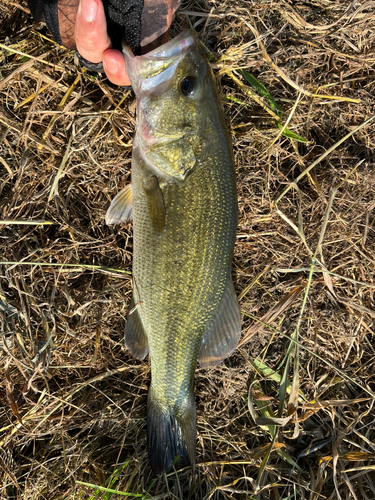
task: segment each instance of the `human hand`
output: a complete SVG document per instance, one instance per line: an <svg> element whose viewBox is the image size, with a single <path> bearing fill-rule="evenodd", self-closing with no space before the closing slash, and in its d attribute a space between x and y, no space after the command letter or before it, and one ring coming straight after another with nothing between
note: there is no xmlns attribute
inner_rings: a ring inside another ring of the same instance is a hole
<svg viewBox="0 0 375 500"><path fill-rule="evenodd" d="M72 49L76 48L82 64L93 70L100 71L104 70L109 80L117 85L125 86L129 85L130 81L126 72L124 59L121 51L113 49L112 44L118 49L121 45L121 40L124 35L132 50L137 54L144 54L168 41L169 28L174 15L180 4L180 0L137 0L133 2L110 0L27 0L31 11L37 21L46 22L56 41L68 48Z"/></svg>
<svg viewBox="0 0 375 500"><path fill-rule="evenodd" d="M75 38L77 50L82 57L93 63L98 63L103 62L103 67L107 77L113 83L117 85L126 86L130 85L130 81L126 72L123 54L118 50L112 49L111 41L107 33L107 24L104 9L101 0L81 0L79 5L75 22Z"/></svg>

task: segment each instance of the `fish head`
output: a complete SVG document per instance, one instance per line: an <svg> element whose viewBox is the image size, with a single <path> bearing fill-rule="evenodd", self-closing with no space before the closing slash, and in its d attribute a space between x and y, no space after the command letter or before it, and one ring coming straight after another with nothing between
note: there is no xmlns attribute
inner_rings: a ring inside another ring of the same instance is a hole
<svg viewBox="0 0 375 500"><path fill-rule="evenodd" d="M207 145L215 129L215 122L218 118L217 113L218 101L213 76L208 62L200 50L194 30L190 30L181 34L171 41L143 56L134 56L129 48L124 49L126 68L137 97L137 140L143 156L150 165L163 177L172 177L183 181L200 163L207 150Z"/></svg>

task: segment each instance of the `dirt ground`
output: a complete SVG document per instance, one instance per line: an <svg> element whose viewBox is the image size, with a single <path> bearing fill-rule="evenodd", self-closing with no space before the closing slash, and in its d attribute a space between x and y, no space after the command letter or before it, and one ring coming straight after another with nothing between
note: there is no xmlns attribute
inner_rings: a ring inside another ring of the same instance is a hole
<svg viewBox="0 0 375 500"><path fill-rule="evenodd" d="M0 0L0 499L49 500L144 498L199 499L347 499L370 500L375 498L375 431L374 427L375 357L375 1L335 0L194 0L183 2L170 36L192 25L209 51L234 145L238 186L239 222L232 272L243 315L243 336L240 347L223 363L210 371L197 368L195 387L197 407L197 460L195 477L180 459L166 475L154 477L148 463L146 440L146 401L150 377L149 362L134 360L123 346L123 334L131 293L132 223L108 227L103 220L112 197L129 181L132 141L135 126L133 93L112 85L104 76L81 70L72 52L56 44L44 25L33 22L25 2Z"/></svg>

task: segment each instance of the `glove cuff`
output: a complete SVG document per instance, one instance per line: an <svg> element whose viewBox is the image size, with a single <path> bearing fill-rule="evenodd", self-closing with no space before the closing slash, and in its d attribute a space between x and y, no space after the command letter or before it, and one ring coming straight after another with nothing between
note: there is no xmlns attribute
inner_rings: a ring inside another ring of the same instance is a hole
<svg viewBox="0 0 375 500"><path fill-rule="evenodd" d="M81 65L82 65L91 71L100 72L104 72L103 64L102 61L98 63L93 63L84 58L76 49L75 53Z"/></svg>

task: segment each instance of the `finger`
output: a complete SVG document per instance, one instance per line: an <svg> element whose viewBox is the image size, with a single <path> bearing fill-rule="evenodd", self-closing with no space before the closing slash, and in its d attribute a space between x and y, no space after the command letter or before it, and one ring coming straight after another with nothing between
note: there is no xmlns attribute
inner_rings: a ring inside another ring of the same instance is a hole
<svg viewBox="0 0 375 500"><path fill-rule="evenodd" d="M103 5L101 0L81 0L78 10L75 27L76 47L81 56L91 62L96 63L102 61L103 51L111 47L111 42L107 32L106 20Z"/></svg>
<svg viewBox="0 0 375 500"><path fill-rule="evenodd" d="M107 77L110 81L116 85L127 86L131 84L125 68L125 63L123 54L119 50L110 49L103 52L103 66Z"/></svg>

